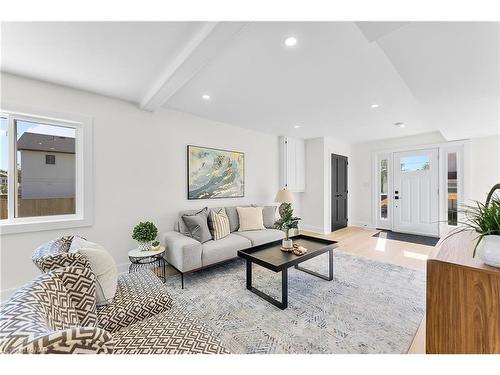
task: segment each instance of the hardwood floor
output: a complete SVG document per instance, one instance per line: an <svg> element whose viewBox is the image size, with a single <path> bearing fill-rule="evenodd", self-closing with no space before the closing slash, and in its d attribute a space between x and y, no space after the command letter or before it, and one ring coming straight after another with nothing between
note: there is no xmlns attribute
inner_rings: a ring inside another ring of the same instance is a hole
<svg viewBox="0 0 500 375"><path fill-rule="evenodd" d="M371 237L379 231L356 227L348 227L325 235L321 235L313 232L301 231L301 233L322 238L332 239L339 242L339 250L359 256L363 256L375 260L414 269L425 270L427 257L434 251L435 247L386 239L383 233L378 237ZM410 347L408 353L415 354L425 354L425 317L422 321Z"/></svg>

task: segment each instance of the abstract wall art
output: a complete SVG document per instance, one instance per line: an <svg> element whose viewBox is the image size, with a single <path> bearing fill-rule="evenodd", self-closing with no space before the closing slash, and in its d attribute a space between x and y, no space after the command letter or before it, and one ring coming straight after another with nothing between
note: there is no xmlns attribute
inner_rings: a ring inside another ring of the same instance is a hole
<svg viewBox="0 0 500 375"><path fill-rule="evenodd" d="M188 199L207 199L244 197L245 186L244 153L240 152L216 149L197 146L187 145Z"/></svg>

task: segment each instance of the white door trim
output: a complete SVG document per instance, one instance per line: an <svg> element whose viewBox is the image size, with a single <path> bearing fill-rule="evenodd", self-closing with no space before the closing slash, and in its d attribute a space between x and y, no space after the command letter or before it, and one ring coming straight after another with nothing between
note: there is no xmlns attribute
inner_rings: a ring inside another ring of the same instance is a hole
<svg viewBox="0 0 500 375"><path fill-rule="evenodd" d="M446 153L455 151L461 155L461 162L459 168L462 168L461 179L459 177L459 205L463 205L469 201L470 187L470 140L461 140L457 141L447 142L410 146L398 147L373 151L371 160L372 166L371 171L372 177L371 182L372 200L372 222L374 227L379 229L379 181L378 166L379 158L385 154L392 162L393 154L399 152L418 150L422 150L432 148L438 148L439 160L439 218L446 218L447 196L447 190L445 186L447 180L446 175L446 166L443 160ZM439 228L439 236L443 236L452 228L444 222ZM390 193L393 193L393 170L392 163L389 171L389 183L391 187ZM393 208L392 199L389 200L389 209L391 217ZM390 219L390 229L393 230L393 221Z"/></svg>

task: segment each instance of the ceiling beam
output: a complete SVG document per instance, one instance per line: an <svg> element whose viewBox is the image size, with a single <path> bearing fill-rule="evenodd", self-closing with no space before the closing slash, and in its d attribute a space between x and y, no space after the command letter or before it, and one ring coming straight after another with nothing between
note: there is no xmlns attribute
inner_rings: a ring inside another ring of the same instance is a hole
<svg viewBox="0 0 500 375"><path fill-rule="evenodd" d="M188 82L205 66L226 47L229 43L241 30L245 26L246 22L204 22L200 28L166 67L154 82L149 90L140 103L140 108L149 111L154 111L164 104L179 90Z"/></svg>

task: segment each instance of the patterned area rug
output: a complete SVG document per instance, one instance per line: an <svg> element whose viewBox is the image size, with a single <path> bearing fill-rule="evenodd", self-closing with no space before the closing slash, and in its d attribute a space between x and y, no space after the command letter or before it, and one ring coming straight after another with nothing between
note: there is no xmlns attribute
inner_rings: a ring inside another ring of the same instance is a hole
<svg viewBox="0 0 500 375"><path fill-rule="evenodd" d="M232 353L406 353L421 321L425 308L425 276L422 271L418 271L337 252L334 256L334 281L326 281L292 268L289 272L289 307L285 310L280 310L245 288L245 260L238 259L198 272L185 276L185 290L181 289L179 275L167 278L167 288L178 303L183 304L210 327ZM280 300L281 274L277 274L254 264L253 285ZM328 266L328 255L324 254L305 262L303 266L326 274Z"/></svg>

